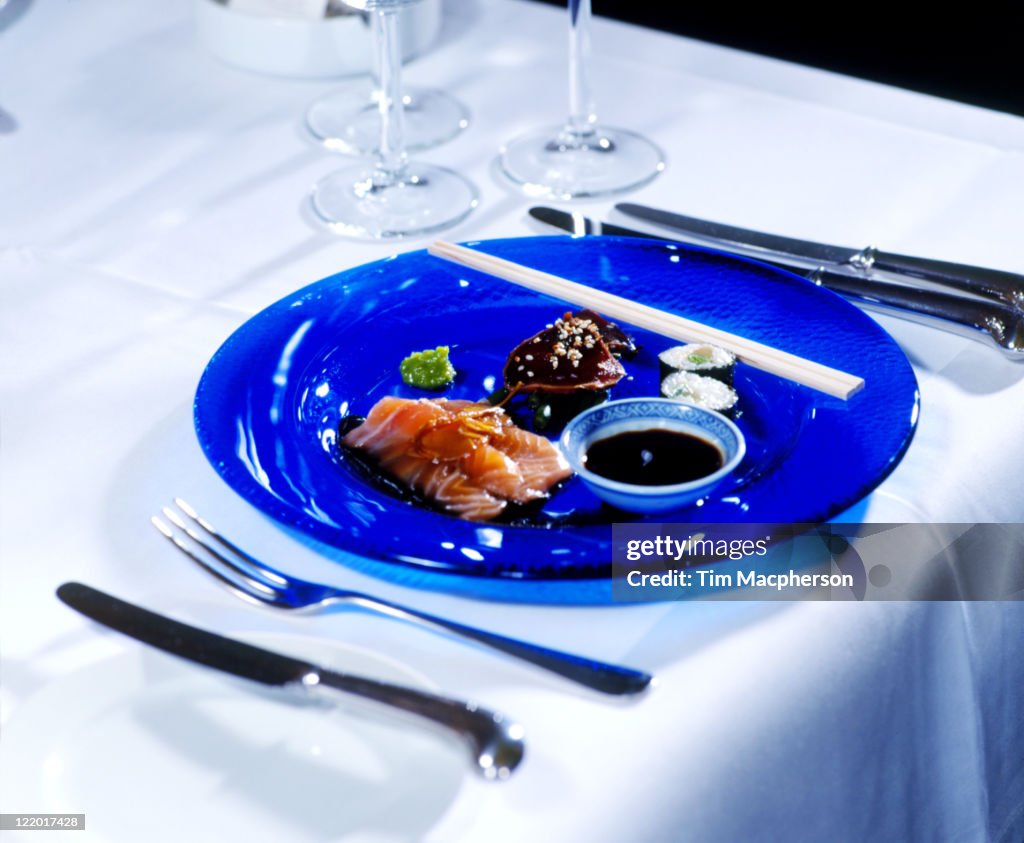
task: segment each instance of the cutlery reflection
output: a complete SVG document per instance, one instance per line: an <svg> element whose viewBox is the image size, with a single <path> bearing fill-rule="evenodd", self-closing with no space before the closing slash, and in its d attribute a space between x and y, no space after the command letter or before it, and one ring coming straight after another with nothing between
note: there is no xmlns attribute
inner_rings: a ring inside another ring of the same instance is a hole
<svg viewBox="0 0 1024 843"><path fill-rule="evenodd" d="M206 572L239 597L264 606L291 611L312 610L334 603L349 603L386 616L413 622L425 627L453 633L538 666L579 684L610 695L636 694L647 688L653 679L650 674L629 668L610 664L543 647L464 625L366 594L306 581L283 573L257 560L228 540L186 502L176 497L177 511L165 506L162 511L177 531L157 516L151 519L155 527L181 551Z"/></svg>
<svg viewBox="0 0 1024 843"><path fill-rule="evenodd" d="M448 728L468 741L473 751L478 771L486 778L507 778L523 759L523 728L500 714L467 702L451 699L372 679L336 671L188 625L129 603L80 583L68 582L57 588L57 597L67 605L95 621L156 648L196 663L265 685L330 701L332 691L367 699Z"/></svg>
<svg viewBox="0 0 1024 843"><path fill-rule="evenodd" d="M1024 312L1002 303L950 294L866 277L850 265L808 266L740 251L738 253L803 276L817 285L831 289L864 308L934 327L994 346L1011 359L1024 361ZM574 234L603 234L669 240L735 251L735 244L727 241L715 242L708 236L690 238L681 236L669 237L593 220L578 214L545 207L533 207L529 212L535 219Z"/></svg>

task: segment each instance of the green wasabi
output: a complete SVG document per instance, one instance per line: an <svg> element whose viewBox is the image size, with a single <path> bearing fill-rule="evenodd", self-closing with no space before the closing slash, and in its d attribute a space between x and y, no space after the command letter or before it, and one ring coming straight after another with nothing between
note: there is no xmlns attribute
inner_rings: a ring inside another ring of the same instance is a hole
<svg viewBox="0 0 1024 843"><path fill-rule="evenodd" d="M457 372L449 360L449 346L438 346L437 348L412 353L400 363L400 371L404 382L409 385L423 389L439 389L452 383Z"/></svg>

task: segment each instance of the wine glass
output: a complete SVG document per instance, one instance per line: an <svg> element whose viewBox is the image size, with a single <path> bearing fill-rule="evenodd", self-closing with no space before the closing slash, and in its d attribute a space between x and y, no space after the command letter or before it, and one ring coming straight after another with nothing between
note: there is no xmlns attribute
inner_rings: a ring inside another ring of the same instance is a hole
<svg viewBox="0 0 1024 843"><path fill-rule="evenodd" d="M398 9L417 0L346 0L348 5L369 11L372 18L376 64L379 69L381 92L378 105L379 127L379 147L375 163L358 163L327 176L314 187L311 204L317 215L339 234L376 238L383 238L430 232L456 223L466 217L478 204L477 190L465 179L451 170L407 160L404 137Z"/></svg>
<svg viewBox="0 0 1024 843"><path fill-rule="evenodd" d="M313 101L306 113L306 127L312 136L330 150L353 155L376 154L379 150L379 110L382 93L379 85L359 85L333 92ZM405 145L408 152L432 148L454 138L469 125L468 112L459 102L443 92L433 89L413 88L404 92L402 100L405 126Z"/></svg>
<svg viewBox="0 0 1024 843"><path fill-rule="evenodd" d="M634 132L598 125L588 77L590 38L591 0L568 0L569 22L569 116L565 124L534 130L508 143L501 151L501 168L506 175L531 195L564 200L613 194L638 187L648 182L664 169L663 153L655 144Z"/></svg>
<svg viewBox="0 0 1024 843"><path fill-rule="evenodd" d="M373 82L359 81L321 97L312 103L306 113L306 126L311 135L333 151L356 155L370 155L378 153L380 140L379 117L380 100L383 95L380 83L381 67L373 67ZM469 125L468 111L458 101L439 90L420 88L406 88L403 92L404 129L405 147L407 151L427 149L452 139Z"/></svg>

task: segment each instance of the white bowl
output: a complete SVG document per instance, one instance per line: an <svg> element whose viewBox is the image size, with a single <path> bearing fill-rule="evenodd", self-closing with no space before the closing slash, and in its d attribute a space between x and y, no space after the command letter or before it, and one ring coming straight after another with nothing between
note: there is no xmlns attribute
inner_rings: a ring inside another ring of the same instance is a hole
<svg viewBox="0 0 1024 843"><path fill-rule="evenodd" d="M309 18L257 13L236 8L223 0L194 0L195 20L199 39L212 54L226 63L243 69L287 77L318 78L369 72L372 66L372 31L359 13ZM442 15L441 0L423 0L400 10L403 58L408 59L427 50L439 34Z"/></svg>
<svg viewBox="0 0 1024 843"><path fill-rule="evenodd" d="M656 398L633 398L608 402L592 408L575 417L565 428L560 440L560 447L571 467L597 497L623 510L641 513L665 512L687 506L706 496L738 467L745 454L746 448L743 434L733 422L719 413L672 399ZM712 474L687 482L657 486L632 484L613 480L588 470L585 463L586 451L597 441L628 431L653 429L679 431L707 441L722 453L723 465Z"/></svg>

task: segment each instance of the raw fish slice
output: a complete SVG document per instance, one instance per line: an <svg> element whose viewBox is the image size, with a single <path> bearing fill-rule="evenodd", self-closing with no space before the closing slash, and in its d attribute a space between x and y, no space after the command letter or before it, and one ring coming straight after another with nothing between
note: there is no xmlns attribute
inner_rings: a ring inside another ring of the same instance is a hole
<svg viewBox="0 0 1024 843"><path fill-rule="evenodd" d="M516 463L525 485L530 489L546 495L549 489L557 483L571 476L572 471L561 452L546 439L523 429L511 426L503 432L502 437L494 442L494 446L501 450Z"/></svg>
<svg viewBox="0 0 1024 843"><path fill-rule="evenodd" d="M423 430L414 438L411 453L424 458L441 462L461 459L470 455L481 443L481 437L467 435L460 421L455 418L449 418L432 427Z"/></svg>
<svg viewBox="0 0 1024 843"><path fill-rule="evenodd" d="M410 486L454 510L484 510L492 507L495 499L501 499L498 511L504 507L504 499L524 503L546 496L544 490L535 483L527 483L515 461L497 448L486 444L478 444L461 459L445 461L409 454L381 461L381 466ZM460 473L466 482L457 484L451 478ZM478 493L491 500L475 499L474 492Z"/></svg>
<svg viewBox="0 0 1024 843"><path fill-rule="evenodd" d="M490 445L483 445L462 461L461 468L474 483L493 495L519 503L525 503L546 496L545 491L526 483L517 462L497 448Z"/></svg>
<svg viewBox="0 0 1024 843"><path fill-rule="evenodd" d="M468 415L502 415L503 411L499 408L489 404L462 399L449 399L439 398L434 402L453 414Z"/></svg>
<svg viewBox="0 0 1024 843"><path fill-rule="evenodd" d="M572 473L555 447L547 439L517 428L500 408L475 402L385 397L371 409L365 422L342 437L344 445L365 450L377 458L381 469L453 513L471 520L491 520L503 511L510 500L521 504L547 496L548 487Z"/></svg>
<svg viewBox="0 0 1024 843"><path fill-rule="evenodd" d="M468 477L455 462L436 463L413 457L403 457L389 465L389 470L418 491L440 504L447 510L470 520L489 520L500 514L507 505L507 501L491 494Z"/></svg>
<svg viewBox="0 0 1024 843"><path fill-rule="evenodd" d="M419 455L437 460L444 460L464 458L489 439L503 430L503 412L499 408L464 401L450 402L438 401L439 405L449 414L446 418L430 422L416 437L414 451ZM465 406L453 411L453 404Z"/></svg>
<svg viewBox="0 0 1024 843"><path fill-rule="evenodd" d="M449 412L435 402L425 399L416 401L387 396L379 400L370 411L365 422L352 430L343 439L344 444L369 451L382 460L400 453L406 452L419 433L430 425L448 417Z"/></svg>
<svg viewBox="0 0 1024 843"><path fill-rule="evenodd" d="M489 520L500 514L508 502L492 494L468 477L457 460L436 460L410 451L422 431L434 423L447 427L454 415L436 402L425 399L417 401L387 397L378 402L371 410L363 424L349 432L342 440L346 445L367 450L379 459L381 468L412 488L437 502L453 513L471 520Z"/></svg>

